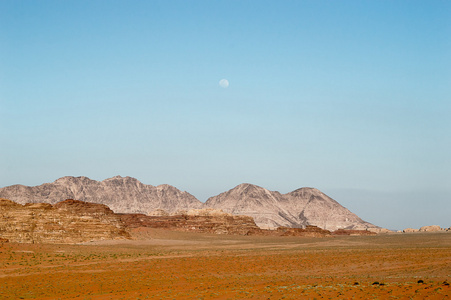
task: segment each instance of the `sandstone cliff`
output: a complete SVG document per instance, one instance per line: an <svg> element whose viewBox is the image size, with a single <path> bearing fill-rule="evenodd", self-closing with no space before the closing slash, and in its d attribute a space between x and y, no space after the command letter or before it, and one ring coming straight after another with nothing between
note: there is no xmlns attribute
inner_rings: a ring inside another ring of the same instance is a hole
<svg viewBox="0 0 451 300"><path fill-rule="evenodd" d="M89 203L73 200L66 200L53 205L46 203L28 204L22 205L6 199L0 199L0 238L9 240L10 242L31 243L78 243L93 240L116 239L128 238L129 236L119 217L105 205Z"/></svg>
<svg viewBox="0 0 451 300"><path fill-rule="evenodd" d="M190 210L181 215L149 216L141 214L121 214L121 219L126 227L130 229L142 227L160 228L177 231L206 233L236 235L278 236L320 237L325 237L331 235L330 231L319 228L315 226L308 226L305 228L296 228L280 227L274 230L268 230L259 228L252 217L240 215L234 215L215 209L198 209L196 210Z"/></svg>
<svg viewBox="0 0 451 300"><path fill-rule="evenodd" d="M279 227L275 230L262 230L270 233L270 235L283 236L291 236L312 237L326 237L331 235L331 232L327 230L322 229L316 226L313 226L309 225L304 228L297 228Z"/></svg>
<svg viewBox="0 0 451 300"><path fill-rule="evenodd" d="M6 198L22 204L29 203L48 203L53 204L65 199L76 199L94 203L105 204L115 212L120 213L146 213L158 209L162 209L170 213L180 210L192 209L201 207L202 203L189 193L183 192L172 186L168 185L161 185L157 186L147 185L140 182L136 178L118 176L104 180L100 182L84 177L76 177L66 176L58 179L52 183L45 183L39 186L30 187L21 185L16 185L5 187L0 189L0 197Z"/></svg>
<svg viewBox="0 0 451 300"><path fill-rule="evenodd" d="M293 236L323 237L330 236L330 232L315 226L307 226L303 229L299 228L280 227L275 230L267 230L259 228L252 217L235 215L211 208L190 210L180 215L173 215L163 214L159 216L149 216L142 214L116 214L105 205L91 203L70 199L52 205L47 203L34 203L22 205L6 199L0 199L0 242L39 243L77 243L95 240L105 240L131 238L127 230L141 227L160 228L178 231L204 233L235 235Z"/></svg>
<svg viewBox="0 0 451 300"><path fill-rule="evenodd" d="M228 214L218 210L208 209L201 209L197 210L190 210L183 214L168 216L170 215L150 216L142 214L120 214L121 219L127 228L145 227L156 228L161 228L179 231L206 233L237 235L247 235L260 230L251 217L247 216L239 216Z"/></svg>

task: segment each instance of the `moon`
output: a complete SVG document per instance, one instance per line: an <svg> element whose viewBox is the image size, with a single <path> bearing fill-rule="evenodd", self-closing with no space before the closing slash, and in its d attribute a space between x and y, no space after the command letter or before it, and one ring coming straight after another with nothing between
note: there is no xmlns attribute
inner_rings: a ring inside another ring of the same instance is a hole
<svg viewBox="0 0 451 300"><path fill-rule="evenodd" d="M222 79L219 81L219 85L223 88L227 88L229 85L229 81L226 79Z"/></svg>

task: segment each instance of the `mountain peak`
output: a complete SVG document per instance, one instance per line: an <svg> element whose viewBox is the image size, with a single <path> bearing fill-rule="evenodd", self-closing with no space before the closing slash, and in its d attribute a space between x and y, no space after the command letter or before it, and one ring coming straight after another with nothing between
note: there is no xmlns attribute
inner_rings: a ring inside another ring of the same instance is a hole
<svg viewBox="0 0 451 300"><path fill-rule="evenodd" d="M245 187L243 188L250 187L260 187L258 186L253 184L247 183L242 183L238 185L234 188L241 187Z"/></svg>
<svg viewBox="0 0 451 300"><path fill-rule="evenodd" d="M237 193L256 191L267 191L266 189L257 185L252 184L248 183L244 183L240 184L228 191L231 192L239 192Z"/></svg>
<svg viewBox="0 0 451 300"><path fill-rule="evenodd" d="M374 228L375 226L360 219L354 214L334 200L326 195L316 188L306 187L298 189L286 194L280 194L279 192L271 191L261 187L247 183L243 183L228 191L208 199L204 206L217 209L221 209L226 212L235 214L252 216L259 227L264 228L272 228L281 226L292 227L304 227L308 225L314 225L328 230L347 229L357 229Z"/></svg>
<svg viewBox="0 0 451 300"><path fill-rule="evenodd" d="M84 176L76 176L78 177L72 176L64 176L60 178L59 178L52 183L61 184L65 184L71 182L83 182L96 181L89 178Z"/></svg>
<svg viewBox="0 0 451 300"><path fill-rule="evenodd" d="M287 194L294 196L299 195L297 196L313 195L320 196L324 195L321 191L315 188L309 187L304 187L297 189Z"/></svg>
<svg viewBox="0 0 451 300"><path fill-rule="evenodd" d="M123 177L119 175L103 180L103 182L118 180L121 181L133 181L140 182L137 179L132 177L128 176Z"/></svg>
<svg viewBox="0 0 451 300"><path fill-rule="evenodd" d="M167 184L161 184L157 186L156 185L156 189L159 191L166 191L177 192L182 193L182 191L171 185Z"/></svg>

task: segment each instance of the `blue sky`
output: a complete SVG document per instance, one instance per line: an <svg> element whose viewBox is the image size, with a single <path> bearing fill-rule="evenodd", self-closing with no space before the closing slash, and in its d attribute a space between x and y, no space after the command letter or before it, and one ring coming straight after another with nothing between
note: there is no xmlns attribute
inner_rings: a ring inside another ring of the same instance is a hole
<svg viewBox="0 0 451 300"><path fill-rule="evenodd" d="M116 175L131 176L151 185L167 183L192 193L202 202L245 181L285 193L307 185L318 188L366 220L380 226L397 229L435 224L445 227L451 226L451 71L451 1L58 1L5 1L0 3L0 187L14 184L37 185L68 175L102 180ZM219 85L221 78L231 82L227 89Z"/></svg>

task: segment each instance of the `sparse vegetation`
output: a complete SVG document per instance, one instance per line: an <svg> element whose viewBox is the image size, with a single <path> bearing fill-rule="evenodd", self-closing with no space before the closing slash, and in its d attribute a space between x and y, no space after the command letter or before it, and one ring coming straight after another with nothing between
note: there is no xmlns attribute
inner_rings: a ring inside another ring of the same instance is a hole
<svg viewBox="0 0 451 300"><path fill-rule="evenodd" d="M398 237L394 239L390 236L362 237L340 237L325 239L282 237L262 237L222 236L153 230L148 233L153 239L129 241L125 244L109 242L84 245L56 245L4 243L0 249L0 299L181 299L292 299L307 298L311 299L362 298L422 298L426 296L441 299L451 295L449 267L451 260L451 234L428 234L426 239L419 235Z"/></svg>

